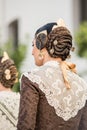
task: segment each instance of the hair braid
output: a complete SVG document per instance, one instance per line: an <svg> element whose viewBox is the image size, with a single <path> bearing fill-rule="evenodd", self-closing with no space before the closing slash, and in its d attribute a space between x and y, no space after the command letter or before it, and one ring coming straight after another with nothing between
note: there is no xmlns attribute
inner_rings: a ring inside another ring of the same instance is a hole
<svg viewBox="0 0 87 130"><path fill-rule="evenodd" d="M64 60L70 55L70 51L72 47L72 37L69 31L66 27L58 27L56 28L50 32L50 34L48 36L48 40L46 46L46 48L50 56L56 58L60 57L63 61Z"/></svg>
<svg viewBox="0 0 87 130"><path fill-rule="evenodd" d="M12 88L17 78L17 70L15 66L13 61L10 59L8 59L2 63L1 64L1 59L4 57L0 58L0 81L4 87L11 88ZM6 80L6 76L5 71L8 70L10 71L10 75L12 77L8 80L7 78Z"/></svg>

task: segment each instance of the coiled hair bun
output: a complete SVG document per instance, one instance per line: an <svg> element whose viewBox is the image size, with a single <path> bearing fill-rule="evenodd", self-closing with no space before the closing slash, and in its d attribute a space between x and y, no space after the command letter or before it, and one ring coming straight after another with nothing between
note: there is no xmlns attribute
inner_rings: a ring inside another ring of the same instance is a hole
<svg viewBox="0 0 87 130"><path fill-rule="evenodd" d="M46 48L50 56L56 58L60 57L63 61L64 60L68 57L69 57L71 48L72 48L72 37L69 30L65 27L61 27L63 26L59 27L58 27L51 31L49 35L48 36L48 40L46 46Z"/></svg>
<svg viewBox="0 0 87 130"><path fill-rule="evenodd" d="M59 18L58 23L52 22L54 23L49 23L41 27L36 31L35 35L36 43L36 47L40 50L44 48L46 48L50 56L54 58L62 58L60 59L64 60L69 57L70 57L70 50L72 50L72 36L70 32L66 27L64 22L61 18L60 20Z"/></svg>
<svg viewBox="0 0 87 130"><path fill-rule="evenodd" d="M12 88L15 83L16 83L18 78L18 74L17 69L13 61L13 60L8 57L4 56L3 56L1 57L0 58L0 82L4 87L8 88Z"/></svg>

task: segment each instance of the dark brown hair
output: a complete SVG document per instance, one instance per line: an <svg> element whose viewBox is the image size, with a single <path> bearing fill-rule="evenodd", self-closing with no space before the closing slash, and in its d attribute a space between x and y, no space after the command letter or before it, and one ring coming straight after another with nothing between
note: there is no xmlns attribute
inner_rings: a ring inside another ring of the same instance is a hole
<svg viewBox="0 0 87 130"><path fill-rule="evenodd" d="M36 40L36 44L37 48L41 50L41 49L46 48L50 56L56 58L61 58L63 60L67 59L66 58L70 57L70 51L72 48L72 37L70 32L66 27L60 26L59 27L55 25L57 25L57 23L50 23L48 24L47 24L41 27L36 31L35 36ZM44 30L45 32L46 30L47 34L43 33ZM56 26L56 28L55 27L52 31L53 26Z"/></svg>
<svg viewBox="0 0 87 130"><path fill-rule="evenodd" d="M58 58L58 57L62 59L63 60L65 60L68 56L69 58L71 47L72 49L72 37L69 30L65 27L61 27L63 26L59 27L58 27L51 31L49 35L48 36L48 40L46 46L46 48L48 52L51 57Z"/></svg>
<svg viewBox="0 0 87 130"><path fill-rule="evenodd" d="M7 88L12 88L16 81L18 74L17 69L13 61L14 60L8 59L3 62L1 62L1 61L3 57L0 57L0 81L3 86ZM10 79L8 79L7 80L6 75L5 71L8 70L10 71Z"/></svg>

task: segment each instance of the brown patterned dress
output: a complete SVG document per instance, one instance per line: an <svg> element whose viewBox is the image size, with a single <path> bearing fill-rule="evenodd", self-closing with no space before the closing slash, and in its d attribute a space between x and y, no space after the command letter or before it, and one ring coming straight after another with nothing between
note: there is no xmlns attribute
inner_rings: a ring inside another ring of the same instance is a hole
<svg viewBox="0 0 87 130"><path fill-rule="evenodd" d="M87 84L76 74L68 70L67 72L68 78L71 87L68 91L66 88L63 79L62 73L60 68L60 64L50 61L52 62L47 63L42 67L39 68L39 69L32 72L23 74L21 81L21 91L20 108L19 117L18 121L17 130L87 130L87 102L86 104L87 96Z"/></svg>

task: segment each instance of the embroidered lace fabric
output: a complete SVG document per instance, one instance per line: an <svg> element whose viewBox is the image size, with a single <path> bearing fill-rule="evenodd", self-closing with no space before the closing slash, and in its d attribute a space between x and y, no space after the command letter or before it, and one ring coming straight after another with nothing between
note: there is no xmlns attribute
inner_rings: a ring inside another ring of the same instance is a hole
<svg viewBox="0 0 87 130"><path fill-rule="evenodd" d="M19 105L20 98L20 94L19 93L11 92L4 91L0 92L0 130L16 130L17 128L16 127L18 119Z"/></svg>
<svg viewBox="0 0 87 130"><path fill-rule="evenodd" d="M87 85L83 79L81 78L76 74L68 70L67 71L67 77L69 81L71 88L69 89L66 88L64 82L60 65L59 63L54 61L49 61L51 62L48 62L43 66L35 70L30 73L25 73L24 75L29 78L32 82L36 82L39 86L40 89L45 93L47 100L50 105L54 107L55 111L58 116L63 118L66 121L70 119L71 117L75 117L80 109L85 105L87 98Z"/></svg>

